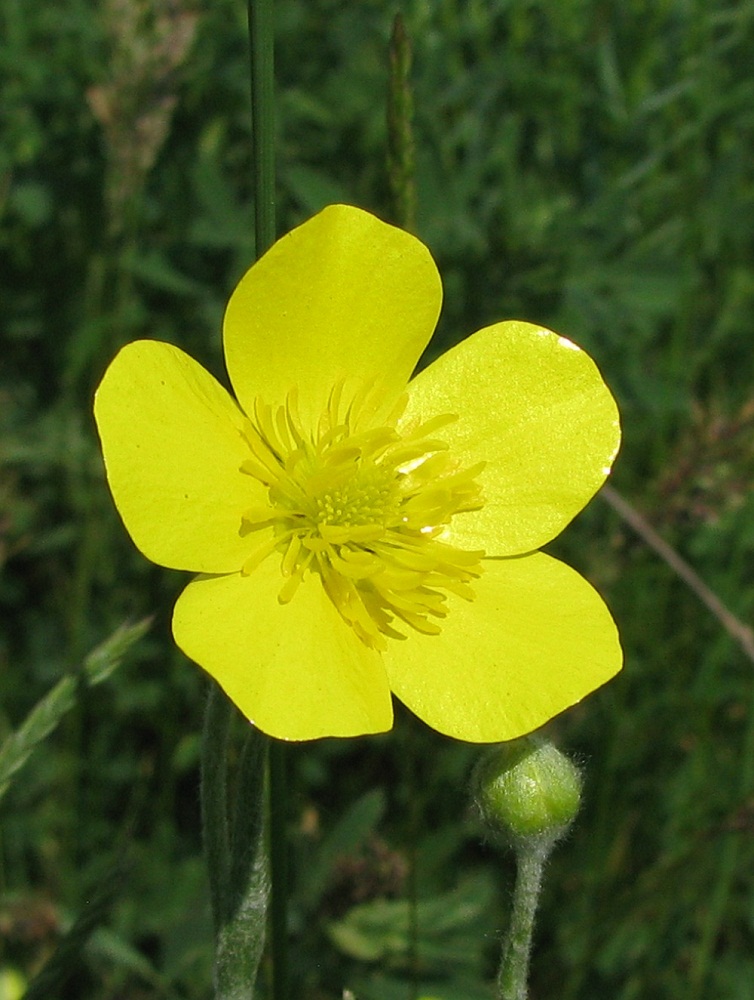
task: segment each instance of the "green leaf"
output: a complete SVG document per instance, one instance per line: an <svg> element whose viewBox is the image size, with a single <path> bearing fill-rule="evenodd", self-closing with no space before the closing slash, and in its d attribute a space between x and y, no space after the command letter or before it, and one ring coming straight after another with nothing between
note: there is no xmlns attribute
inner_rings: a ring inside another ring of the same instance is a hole
<svg viewBox="0 0 754 1000"><path fill-rule="evenodd" d="M39 744L55 729L65 714L72 709L75 703L79 679L72 674L63 678L36 704L20 727L6 738L0 748L0 802L7 791L13 778L26 762ZM144 635L152 620L146 619L138 623L121 626L104 642L90 653L84 663L83 676L85 684L93 686L107 679L120 663L130 646Z"/></svg>
<svg viewBox="0 0 754 1000"><path fill-rule="evenodd" d="M316 859L307 872L302 890L302 897L307 905L315 905L324 891L334 866L339 858L353 853L366 839L375 828L385 811L385 797L381 789L373 789L363 795L349 807L341 819L325 839L319 848Z"/></svg>
<svg viewBox="0 0 754 1000"><path fill-rule="evenodd" d="M164 254L157 250L153 250L132 258L128 262L128 271L150 287L182 297L200 298L206 293L202 285L183 274L172 264Z"/></svg>
<svg viewBox="0 0 754 1000"><path fill-rule="evenodd" d="M84 663L88 684L92 686L96 685L107 679L121 663L131 646L145 635L151 625L151 617L133 624L124 624L120 626L103 642L88 654Z"/></svg>
<svg viewBox="0 0 754 1000"><path fill-rule="evenodd" d="M422 966L443 969L450 967L472 969L478 968L485 935L485 921L494 891L490 880L471 876L453 891L418 901L418 956ZM342 920L332 923L328 929L329 935L340 950L352 957L364 961L379 961L395 967L405 967L411 955L411 918L409 902L379 899L353 907Z"/></svg>
<svg viewBox="0 0 754 1000"><path fill-rule="evenodd" d="M89 900L63 937L53 953L31 982L21 1000L44 1000L61 995L61 988L76 972L81 961L81 955L92 935L108 916L111 907L124 881L125 872L121 867L114 869L93 888Z"/></svg>
<svg viewBox="0 0 754 1000"><path fill-rule="evenodd" d="M321 171L301 164L295 164L289 166L285 173L285 179L293 194L307 213L316 213L329 204L348 201L348 195L343 186Z"/></svg>

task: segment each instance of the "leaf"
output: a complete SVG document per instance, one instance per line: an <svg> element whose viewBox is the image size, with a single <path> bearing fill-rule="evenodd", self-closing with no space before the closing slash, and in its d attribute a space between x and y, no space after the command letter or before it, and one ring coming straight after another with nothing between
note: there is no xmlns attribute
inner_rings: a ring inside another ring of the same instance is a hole
<svg viewBox="0 0 754 1000"><path fill-rule="evenodd" d="M480 963L481 950L484 944L484 919L490 905L493 892L492 884L483 878L470 877L453 891L418 901L418 957L423 968L445 969L449 966L476 970ZM332 923L328 929L330 937L341 950L350 956L365 961L380 961L396 967L405 966L411 954L411 920L409 904L407 900L393 901L379 899L353 907L342 920Z"/></svg>
<svg viewBox="0 0 754 1000"><path fill-rule="evenodd" d="M302 889L302 897L307 905L315 905L323 892L335 864L340 857L353 853L363 843L379 822L385 810L385 797L381 789L373 789L363 795L349 807L339 822L321 844L316 860L308 871Z"/></svg>
<svg viewBox="0 0 754 1000"><path fill-rule="evenodd" d="M285 174L286 180L293 193L307 213L315 213L321 210L325 205L348 201L348 196L343 187L329 176L320 171L302 164L290 165Z"/></svg>
<svg viewBox="0 0 754 1000"><path fill-rule="evenodd" d="M38 702L18 729L7 737L0 748L0 802L7 791L13 778L26 762L39 744L55 729L63 717L75 704L79 680L74 674L63 678ZM120 663L130 646L144 635L151 623L151 619L146 619L138 623L119 626L108 639L90 653L84 662L83 677L85 683L91 687L107 679Z"/></svg>
<svg viewBox="0 0 754 1000"><path fill-rule="evenodd" d="M134 624L124 624L120 626L103 642L87 655L84 666L89 686L96 685L107 679L120 664L131 646L145 635L151 625L152 618L147 618Z"/></svg>
<svg viewBox="0 0 754 1000"><path fill-rule="evenodd" d="M182 297L201 298L205 291L202 285L183 274L161 252L154 250L128 260L128 270L134 275L150 287Z"/></svg>
<svg viewBox="0 0 754 1000"><path fill-rule="evenodd" d="M82 952L95 930L106 919L115 898L124 881L126 872L120 867L113 870L94 887L88 902L61 940L54 952L34 978L21 1000L44 1000L61 995L61 988L76 972L80 962Z"/></svg>

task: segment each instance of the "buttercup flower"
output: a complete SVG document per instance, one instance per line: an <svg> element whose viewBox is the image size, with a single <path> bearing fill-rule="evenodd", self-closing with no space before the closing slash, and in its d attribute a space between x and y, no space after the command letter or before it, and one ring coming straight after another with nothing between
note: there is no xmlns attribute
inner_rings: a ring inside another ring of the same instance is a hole
<svg viewBox="0 0 754 1000"><path fill-rule="evenodd" d="M412 372L435 327L442 296L439 275L429 252L416 238L356 208L336 204L282 238L245 274L229 301L224 322L225 359L236 399L184 352L169 344L144 339L125 346L110 365L96 394L95 409L109 484L126 527L142 554L158 564L199 574L181 593L173 614L173 634L180 648L214 677L249 720L271 736L294 740L382 732L392 725L391 691L431 727L457 738L481 742L507 740L531 731L612 677L622 659L614 622L599 596L573 569L536 550L559 533L602 484L619 446L619 421L614 401L590 358L567 339L525 322L497 323L474 334L412 378Z"/></svg>

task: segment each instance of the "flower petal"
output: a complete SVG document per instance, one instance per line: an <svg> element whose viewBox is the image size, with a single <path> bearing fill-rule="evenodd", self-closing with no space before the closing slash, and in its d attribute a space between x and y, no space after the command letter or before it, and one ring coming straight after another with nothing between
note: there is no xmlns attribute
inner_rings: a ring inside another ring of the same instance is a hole
<svg viewBox="0 0 754 1000"><path fill-rule="evenodd" d="M245 274L229 301L224 322L225 357L231 381L242 406L249 412L257 394L269 405L280 405L293 385L298 387L300 412L308 423L318 418L335 383L346 376L381 384L392 399L402 391L435 327L442 297L440 278L429 252L416 238L354 207L334 204L282 238Z"/></svg>
<svg viewBox="0 0 754 1000"><path fill-rule="evenodd" d="M363 645L338 614L315 575L305 578L289 604L281 604L277 597L283 582L278 557L269 557L248 576L199 577L184 590L175 606L172 631L178 646L218 681L231 699L254 724L270 735L281 739L304 740L328 736L348 736L386 731L392 726L392 705L386 676L379 654Z"/></svg>
<svg viewBox="0 0 754 1000"><path fill-rule="evenodd" d="M569 341L548 330L524 322L505 322L484 328L441 357L409 383L410 400L404 421L449 412L460 414L460 419L442 430L442 436L466 468L484 460L487 464L479 477L486 503L481 510L456 516L444 539L463 548L484 548L489 556L507 556L534 550L554 538L585 505L603 483L619 447L620 429L617 407L591 357Z"/></svg>
<svg viewBox="0 0 754 1000"><path fill-rule="evenodd" d="M240 535L243 511L266 500L264 488L238 469L250 452L240 433L242 414L225 389L201 366L178 348L162 342L144 340L131 343L121 350L107 370L95 395L95 415L101 440L108 480L119 512L136 545L148 559L168 567L205 572L228 572L238 570L254 545Z"/></svg>
<svg viewBox="0 0 754 1000"><path fill-rule="evenodd" d="M450 611L438 636L412 634L404 643L392 642L383 656L392 690L411 710L432 727L445 734L472 742L494 742L512 739L532 731L607 681L620 669L622 656L614 622L598 593L572 568L542 553L510 559L484 561L485 573L473 586L477 596L471 603L449 596Z"/></svg>

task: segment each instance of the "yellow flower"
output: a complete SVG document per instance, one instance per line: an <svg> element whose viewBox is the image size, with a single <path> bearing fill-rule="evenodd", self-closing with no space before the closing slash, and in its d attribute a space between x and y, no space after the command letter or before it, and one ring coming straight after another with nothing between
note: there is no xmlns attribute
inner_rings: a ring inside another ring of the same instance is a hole
<svg viewBox="0 0 754 1000"><path fill-rule="evenodd" d="M567 339L525 322L498 323L475 333L411 379L411 375L434 329L442 299L440 277L428 251L417 239L353 207L336 204L279 240L245 275L230 299L224 321L224 356L237 401L195 361L173 345L147 340L130 343L115 357L96 393L95 410L110 488L127 529L143 554L158 564L199 573L177 600L172 631L179 647L214 677L249 720L271 736L293 740L381 732L392 725L391 691L430 726L459 739L482 742L506 740L530 732L617 673L622 658L614 624L598 594L573 569L536 550L559 533L602 484L617 451L620 433L616 406L591 359Z"/></svg>

